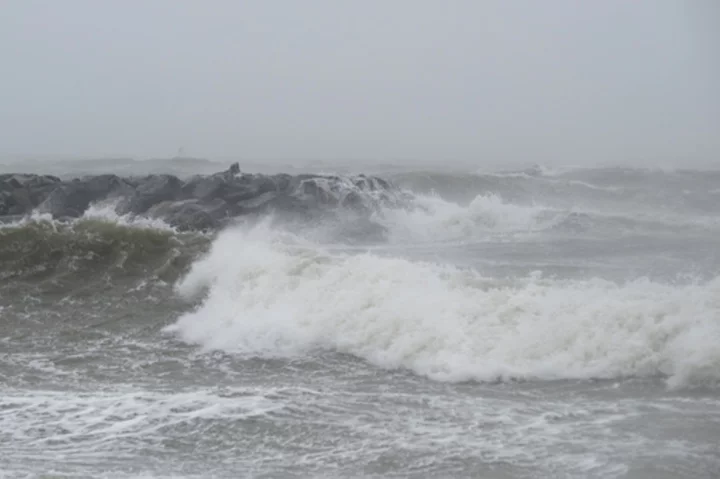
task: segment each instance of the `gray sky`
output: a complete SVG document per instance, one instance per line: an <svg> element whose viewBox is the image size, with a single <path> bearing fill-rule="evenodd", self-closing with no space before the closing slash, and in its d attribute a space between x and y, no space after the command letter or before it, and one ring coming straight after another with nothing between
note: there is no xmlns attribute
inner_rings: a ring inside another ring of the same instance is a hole
<svg viewBox="0 0 720 479"><path fill-rule="evenodd" d="M207 157L296 158L348 158L510 161L580 164L616 162L720 161L720 2L713 0L651 0L379 1L62 0L0 0L0 155L173 156L182 145L188 155Z"/></svg>

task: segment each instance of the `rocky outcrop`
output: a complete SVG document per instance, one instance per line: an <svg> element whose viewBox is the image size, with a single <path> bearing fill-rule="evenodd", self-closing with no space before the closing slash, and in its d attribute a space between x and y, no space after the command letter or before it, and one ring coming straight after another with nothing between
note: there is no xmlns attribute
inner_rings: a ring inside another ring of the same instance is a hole
<svg viewBox="0 0 720 479"><path fill-rule="evenodd" d="M91 203L114 197L121 197L132 194L133 186L115 175L98 175L56 184L45 200L36 207L40 213L48 213L55 217L79 217L88 208Z"/></svg>
<svg viewBox="0 0 720 479"><path fill-rule="evenodd" d="M183 191L183 182L175 176L169 175L151 175L144 178L130 180L134 187L130 194L124 196L117 206L117 212L120 214L142 214L146 212L153 206L161 202L174 201L178 201L189 198Z"/></svg>
<svg viewBox="0 0 720 479"><path fill-rule="evenodd" d="M177 201L164 201L153 206L148 211L147 216L162 219L169 224L176 227L181 230L205 230L216 229L220 227L230 218L234 216L232 206L223 200L218 198L209 202L204 202L197 199L192 199Z"/></svg>
<svg viewBox="0 0 720 479"><path fill-rule="evenodd" d="M0 220L37 211L51 215L55 218L74 218L82 216L91 204L102 201L113 200L118 214L139 215L162 219L181 229L212 229L220 227L233 217L271 211L295 216L300 215L311 216L346 210L365 216L385 206L400 206L404 200L400 191L381 178L362 175L351 177L320 175L266 175L242 173L238 165L234 164L227 170L213 175L197 176L184 180L172 175L154 175L124 178L114 175L88 176L67 181L47 175L8 174L0 175Z"/></svg>
<svg viewBox="0 0 720 479"><path fill-rule="evenodd" d="M4 174L0 176L0 216L18 215L22 215L27 213L46 199L61 183L60 179L56 177L48 175Z"/></svg>

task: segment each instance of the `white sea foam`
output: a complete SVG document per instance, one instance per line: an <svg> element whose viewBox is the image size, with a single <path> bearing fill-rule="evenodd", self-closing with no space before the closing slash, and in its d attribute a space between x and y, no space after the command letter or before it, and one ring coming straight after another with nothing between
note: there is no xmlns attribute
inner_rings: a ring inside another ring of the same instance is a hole
<svg viewBox="0 0 720 479"><path fill-rule="evenodd" d="M615 204L604 208L593 208L586 205L563 208L537 204L525 205L508 202L494 194L483 194L475 197L469 205L465 206L449 201L435 195L416 195L413 200L413 208L386 208L373 219L387 228L389 241L395 243L407 243L496 239L503 237L513 238L552 230L574 215L586 216L597 221L592 232L618 235L618 229L602 230L602 224L610 221L612 227L628 229L647 228L679 229L696 228L706 229L720 227L720 219L715 216L682 214L637 207L619 210Z"/></svg>
<svg viewBox="0 0 720 479"><path fill-rule="evenodd" d="M463 206L432 195L418 195L414 200L414 209L384 209L382 217L377 219L388 228L390 241L400 242L413 241L437 241L463 239L480 239L489 235L500 233L526 233L540 230L552 226L561 214L538 205L523 206L504 202L497 194L478 195L468 206Z"/></svg>
<svg viewBox="0 0 720 479"><path fill-rule="evenodd" d="M91 220L102 221L129 227L133 227L174 231L176 230L163 220L158 218L149 218L144 216L127 214L123 215L118 214L115 209L117 202L111 200L90 204L82 216L73 221ZM34 210L29 214L19 218L15 221L4 223L0 223L0 228L11 228L21 226L32 223L42 222L60 224L60 222L54 219L50 213L41 213L36 210Z"/></svg>
<svg viewBox="0 0 720 479"><path fill-rule="evenodd" d="M90 204L88 208L80 219L86 219L104 221L126 226L165 230L169 230L174 231L174 228L161 219L157 218L150 218L142 216L128 215L119 215L116 211L117 201L104 201Z"/></svg>
<svg viewBox="0 0 720 479"><path fill-rule="evenodd" d="M183 428L198 429L198 424L213 421L229 422L261 417L283 409L285 405L283 401L272 397L273 390L253 388L224 388L169 393L137 390L124 392L29 391L5 389L0 400L0 428L3 438L0 449L3 459L3 470L0 477L6 472L13 477L37 477L38 470L45 472L54 468L61 477L75 476L98 477L93 471L97 466L110 472L129 463L143 467L142 458L134 456L137 442L143 443L143 459L157 451L156 443L162 440L163 436L187 435ZM167 454L168 448L162 446L162 458Z"/></svg>
<svg viewBox="0 0 720 479"><path fill-rule="evenodd" d="M617 193L628 189L627 187L605 186L601 186L592 184L584 181L578 180L562 180L563 183L567 185L574 185L579 186L593 190L606 192L613 193Z"/></svg>
<svg viewBox="0 0 720 479"><path fill-rule="evenodd" d="M551 177L558 176L575 168L567 167L554 166L535 164L523 170L515 171L497 171L490 169L482 168L475 170L475 175L486 176L492 176L500 178L521 178L530 179L534 177Z"/></svg>
<svg viewBox="0 0 720 479"><path fill-rule="evenodd" d="M667 376L670 387L718 383L720 373L720 278L701 284L678 286L661 284L641 279L622 285L603 280L553 280L534 275L510 286L497 284L474 271L365 254L328 254L313 246L290 241L264 224L250 230L231 229L218 236L207 256L195 263L186 278L178 285L178 292L187 298L206 293L200 305L169 328L185 340L212 349L219 349L251 355L296 355L318 348L353 354L381 367L407 368L433 379L451 381L508 379L613 378L629 376Z"/></svg>
<svg viewBox="0 0 720 479"><path fill-rule="evenodd" d="M52 222L53 220L52 215L47 213L40 213L34 210L31 214L20 217L13 217L13 221L0 222L0 228L13 228L34 222Z"/></svg>

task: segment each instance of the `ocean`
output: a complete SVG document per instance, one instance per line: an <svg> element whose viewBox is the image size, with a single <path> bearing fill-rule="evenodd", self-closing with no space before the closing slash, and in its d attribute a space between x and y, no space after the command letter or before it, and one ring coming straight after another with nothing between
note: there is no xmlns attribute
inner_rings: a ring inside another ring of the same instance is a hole
<svg viewBox="0 0 720 479"><path fill-rule="evenodd" d="M0 477L235 477L703 478L720 476L720 171L625 168L534 168L512 171L422 169L407 167L375 171L405 195L406 206L381 208L365 219L349 213L311 222L273 215L236 219L218 232L180 231L157 219L117 215L111 204L96 204L74 221L57 221L38 213L0 225Z"/></svg>

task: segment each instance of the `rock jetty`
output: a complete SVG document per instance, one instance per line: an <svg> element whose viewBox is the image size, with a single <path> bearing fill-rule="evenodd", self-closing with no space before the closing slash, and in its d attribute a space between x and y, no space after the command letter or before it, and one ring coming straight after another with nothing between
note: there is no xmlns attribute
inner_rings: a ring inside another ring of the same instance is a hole
<svg viewBox="0 0 720 479"><path fill-rule="evenodd" d="M345 209L365 216L382 207L397 207L403 203L403 194L386 180L373 176L341 176L308 174L298 175L281 174L269 175L243 173L236 162L228 170L210 175L197 175L184 180L170 174L156 174L139 177L122 177L111 174L87 176L65 181L51 175L23 174L0 174L0 221L21 217L35 212L52 215L56 219L80 218L91 204L112 201L118 214L159 218L182 230L204 230L222 227L230 218L273 211L282 214L311 216Z"/></svg>

